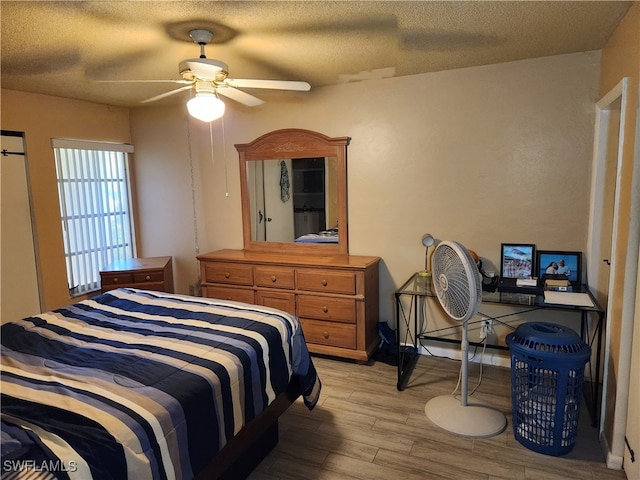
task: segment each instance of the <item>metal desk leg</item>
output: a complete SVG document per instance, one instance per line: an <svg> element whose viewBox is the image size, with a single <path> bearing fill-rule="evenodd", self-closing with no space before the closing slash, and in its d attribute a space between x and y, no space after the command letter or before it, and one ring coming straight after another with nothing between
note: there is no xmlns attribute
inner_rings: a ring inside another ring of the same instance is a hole
<svg viewBox="0 0 640 480"><path fill-rule="evenodd" d="M593 427L597 427L599 418L599 406L600 375L602 335L603 331L604 312L597 312L598 316L593 339L597 338L595 347L596 349L596 355L595 368L591 371L592 375L588 401L589 401L588 409L590 414ZM589 312L582 311L581 336L588 345L592 346L592 340L588 323L588 316ZM591 360L589 362L591 366Z"/></svg>
<svg viewBox="0 0 640 480"><path fill-rule="evenodd" d="M410 326L411 319L407 319L400 299L401 295L396 293L396 329L398 369L398 376L397 389L400 391L404 390L407 382L413 370L418 359L417 344L417 320L416 316L417 296L412 299L413 304L411 310L413 310L414 320L414 333L411 335ZM407 335L411 336L412 342L411 346L401 346L400 321L401 319L408 330Z"/></svg>

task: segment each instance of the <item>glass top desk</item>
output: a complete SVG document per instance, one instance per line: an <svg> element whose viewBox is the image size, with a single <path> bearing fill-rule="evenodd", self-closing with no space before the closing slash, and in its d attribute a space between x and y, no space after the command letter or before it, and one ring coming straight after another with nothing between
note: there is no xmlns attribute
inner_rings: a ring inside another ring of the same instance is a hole
<svg viewBox="0 0 640 480"><path fill-rule="evenodd" d="M587 287L578 288L574 288L573 292L584 294L590 305L567 305L547 302L543 293L511 292L483 292L482 303L487 304L520 307L516 311L503 316L487 317L496 320L509 316L521 315L536 311L545 310L564 311L571 315L580 314L580 337L592 348L592 355L595 351L595 366L589 361L590 382L585 381L587 407L590 413L593 427L597 425L597 414L599 407L599 392L602 339L605 313ZM422 330L420 326L425 319L419 317L425 310L420 307L422 303L432 298L439 304L436 294L432 287L431 278L414 273L395 293L396 307L396 320L397 362L398 375L397 390L404 390L414 368L420 353L421 340L426 340L459 344L460 340L435 335L435 331ZM509 350L505 344L486 344L487 348ZM469 341L470 345L483 347L484 343ZM589 319L590 315L595 321L590 324ZM501 321L501 324L516 328Z"/></svg>

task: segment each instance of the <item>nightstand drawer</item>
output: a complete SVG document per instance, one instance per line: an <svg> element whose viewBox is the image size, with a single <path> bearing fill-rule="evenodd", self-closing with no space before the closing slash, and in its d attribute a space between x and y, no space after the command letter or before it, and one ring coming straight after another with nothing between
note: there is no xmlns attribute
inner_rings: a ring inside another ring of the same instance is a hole
<svg viewBox="0 0 640 480"><path fill-rule="evenodd" d="M305 269L299 269L297 272L297 285L299 290L306 290L328 292L335 293L352 294L356 294L356 283L355 274L350 272L331 271L327 270Z"/></svg>
<svg viewBox="0 0 640 480"><path fill-rule="evenodd" d="M307 342L316 344L333 346L352 349L356 349L356 329L355 325L350 325L338 323L318 321L316 320L301 319L301 323L304 335Z"/></svg>
<svg viewBox="0 0 640 480"><path fill-rule="evenodd" d="M204 269L205 277L203 281L208 282L223 283L239 285L253 285L253 271L252 266L248 265L228 263L206 263Z"/></svg>
<svg viewBox="0 0 640 480"><path fill-rule="evenodd" d="M134 277L132 273L124 272L119 272L121 273L101 274L101 281L102 285L106 287L114 285L116 286L121 285L125 285L129 284L133 282Z"/></svg>
<svg viewBox="0 0 640 480"><path fill-rule="evenodd" d="M142 272L133 274L134 282L136 283L159 282L164 282L164 274L161 270L156 272Z"/></svg>
<svg viewBox="0 0 640 480"><path fill-rule="evenodd" d="M254 291L249 289L225 287L207 286L203 288L203 296L209 298L215 298L224 300L228 300L246 303L254 304L255 300Z"/></svg>
<svg viewBox="0 0 640 480"><path fill-rule="evenodd" d="M146 290L167 292L166 286L164 282L145 282L143 283L139 283L128 285L128 287Z"/></svg>
<svg viewBox="0 0 640 480"><path fill-rule="evenodd" d="M356 323L356 301L352 299L346 298L326 297L307 295L298 295L298 306L297 315L301 317L349 323Z"/></svg>
<svg viewBox="0 0 640 480"><path fill-rule="evenodd" d="M294 270L291 268L267 267L255 267L255 283L257 286L282 288L287 289L294 289L295 284L294 279Z"/></svg>

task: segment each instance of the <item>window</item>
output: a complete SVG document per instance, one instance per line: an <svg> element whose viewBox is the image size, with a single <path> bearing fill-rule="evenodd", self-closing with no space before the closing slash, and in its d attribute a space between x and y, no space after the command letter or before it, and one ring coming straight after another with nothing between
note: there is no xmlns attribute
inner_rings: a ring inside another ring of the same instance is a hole
<svg viewBox="0 0 640 480"><path fill-rule="evenodd" d="M54 150L68 283L71 297L100 289L100 269L111 262L134 257L135 247L130 195L128 153L133 153L133 147L129 145L57 139L52 139L52 145Z"/></svg>

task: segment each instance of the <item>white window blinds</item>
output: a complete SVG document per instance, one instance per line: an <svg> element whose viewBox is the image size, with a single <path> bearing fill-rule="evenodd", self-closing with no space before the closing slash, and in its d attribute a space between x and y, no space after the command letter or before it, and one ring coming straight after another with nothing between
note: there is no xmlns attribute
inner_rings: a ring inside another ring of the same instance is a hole
<svg viewBox="0 0 640 480"><path fill-rule="evenodd" d="M134 232L132 218L130 195L128 153L134 152L131 145L56 139L52 139L52 145L54 150L69 291L74 296L100 289L99 269L116 260L131 258L135 255Z"/></svg>

